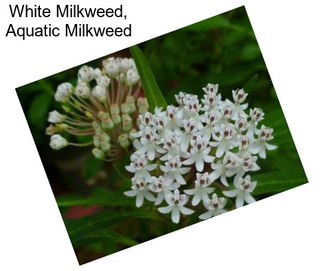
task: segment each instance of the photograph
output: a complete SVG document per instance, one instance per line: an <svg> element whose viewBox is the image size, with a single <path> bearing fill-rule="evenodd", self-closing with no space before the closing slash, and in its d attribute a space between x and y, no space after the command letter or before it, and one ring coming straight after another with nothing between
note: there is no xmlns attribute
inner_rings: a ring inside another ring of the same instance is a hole
<svg viewBox="0 0 323 271"><path fill-rule="evenodd" d="M60 212L63 220L79 264L83 264L208 219L215 219L220 215L308 182L296 148L245 8L240 7L119 51L102 57L17 88L16 91Z"/></svg>

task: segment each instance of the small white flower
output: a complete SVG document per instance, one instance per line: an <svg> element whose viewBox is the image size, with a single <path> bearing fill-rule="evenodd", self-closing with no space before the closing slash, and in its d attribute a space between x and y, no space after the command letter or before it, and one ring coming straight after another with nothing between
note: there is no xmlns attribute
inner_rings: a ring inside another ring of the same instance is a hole
<svg viewBox="0 0 323 271"><path fill-rule="evenodd" d="M204 92L208 94L208 93L212 93L216 94L218 91L218 84L214 84L208 83L207 86L202 88Z"/></svg>
<svg viewBox="0 0 323 271"><path fill-rule="evenodd" d="M272 135L273 129L267 127L263 125L262 125L260 130L258 131L257 132L258 138L249 146L248 150L253 154L259 154L259 156L260 158L265 159L266 157L266 149L271 150L273 150L277 148L277 147L266 142L270 140L274 138L273 137Z"/></svg>
<svg viewBox="0 0 323 271"><path fill-rule="evenodd" d="M55 150L59 150L67 146L68 145L68 141L65 138L58 134L55 134L51 136L50 140L50 144L49 144L51 148Z"/></svg>
<svg viewBox="0 0 323 271"><path fill-rule="evenodd" d="M212 146L216 146L217 147L216 152L216 157L220 157L229 150L236 146L237 144L235 137L235 133L236 133L233 125L231 124L222 124L221 127L219 136L218 137L215 133L213 136L215 138L216 142L210 142L211 147Z"/></svg>
<svg viewBox="0 0 323 271"><path fill-rule="evenodd" d="M157 177L159 178L153 177L151 179L151 183L149 187L151 191L157 194L156 200L155 201L155 205L159 205L164 200L166 195L170 194L173 188L170 181L166 179L162 176Z"/></svg>
<svg viewBox="0 0 323 271"><path fill-rule="evenodd" d="M208 199L204 204L204 206L208 211L199 216L199 219L203 220L208 219L215 216L225 213L226 211L224 208L227 202L227 199L222 197L220 199L215 193L212 195L212 199Z"/></svg>
<svg viewBox="0 0 323 271"><path fill-rule="evenodd" d="M60 83L62 84L58 85L55 95L55 100L59 102L67 102L72 94L73 90L73 85L68 82L64 82L66 83Z"/></svg>
<svg viewBox="0 0 323 271"><path fill-rule="evenodd" d="M251 203L253 203L255 200L252 196L251 194L255 188L257 184L257 182L252 182L249 175L248 175L244 178L240 178L234 182L235 189L226 191L223 191L223 194L228 197L236 197L235 203L237 208L243 206L244 202Z"/></svg>
<svg viewBox="0 0 323 271"><path fill-rule="evenodd" d="M230 152L227 152L224 157L223 160L224 161L218 161L216 164L212 163L211 166L214 171L213 173L216 180L219 176L220 178L220 180L223 185L228 187L229 185L227 181L227 171L230 170L235 170L237 166L239 159L236 155Z"/></svg>
<svg viewBox="0 0 323 271"><path fill-rule="evenodd" d="M180 158L178 155L174 157L171 157L165 164L165 166L161 165L160 167L163 172L167 174L166 175L165 177L172 182L175 180L181 185L185 185L186 183L185 179L183 177L184 174L188 173L191 169L187 167L181 167L182 165Z"/></svg>
<svg viewBox="0 0 323 271"><path fill-rule="evenodd" d="M89 87L86 83L82 82L78 84L75 89L75 95L81 98L86 99L89 97L90 93L90 89Z"/></svg>
<svg viewBox="0 0 323 271"><path fill-rule="evenodd" d="M66 116L62 114L55 110L50 112L49 111L49 115L47 121L51 123L59 123L63 122L66 118Z"/></svg>
<svg viewBox="0 0 323 271"><path fill-rule="evenodd" d="M132 190L124 192L125 195L129 197L136 197L136 206L137 208L141 207L144 201L144 199L147 199L149 201L155 201L155 197L153 195L149 190L149 186L147 180L143 178L139 178L136 177L132 178Z"/></svg>
<svg viewBox="0 0 323 271"><path fill-rule="evenodd" d="M214 175L213 173L210 174L207 172L203 174L197 173L196 175L197 179L195 182L195 187L192 189L188 189L184 190L185 193L189 195L193 195L192 204L194 206L198 205L202 199L204 203L205 202L209 199L208 194L212 193L215 189L214 187L209 187L214 181L215 180Z"/></svg>
<svg viewBox="0 0 323 271"><path fill-rule="evenodd" d="M184 206L187 202L188 200L188 196L184 194L180 194L178 190L177 189L172 193L165 195L165 199L168 204L168 206L164 207L159 207L158 210L161 213L166 214L171 212L171 218L173 223L179 223L180 219L180 214L189 215L193 213L194 211Z"/></svg>
<svg viewBox="0 0 323 271"><path fill-rule="evenodd" d="M100 101L103 102L106 100L106 92L105 88L99 85L98 85L94 87L92 91L92 95Z"/></svg>
<svg viewBox="0 0 323 271"><path fill-rule="evenodd" d="M192 147L189 154L187 156L191 157L189 158L182 163L185 165L190 165L195 163L196 170L201 172L204 168L204 163L210 163L216 158L210 155L209 154L209 153L211 149L212 148L208 147L208 143L203 137L199 136L198 136L196 140L192 140Z"/></svg>
<svg viewBox="0 0 323 271"><path fill-rule="evenodd" d="M148 162L145 155L143 154L137 153L135 153L131 155L131 161L130 165L125 167L127 171L128 171L135 174L135 177L139 177L137 178L143 177L147 179L151 178L150 177L150 173L149 172L156 169L157 168L157 164L148 164Z"/></svg>

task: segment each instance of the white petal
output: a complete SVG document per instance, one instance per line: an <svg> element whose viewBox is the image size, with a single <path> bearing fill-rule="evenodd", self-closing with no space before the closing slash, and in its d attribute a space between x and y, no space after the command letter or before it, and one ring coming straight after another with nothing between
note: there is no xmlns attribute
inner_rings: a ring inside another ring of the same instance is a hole
<svg viewBox="0 0 323 271"><path fill-rule="evenodd" d="M133 197L137 195L137 190L132 190L124 192L125 195L129 197Z"/></svg>
<svg viewBox="0 0 323 271"><path fill-rule="evenodd" d="M173 208L173 206L169 205L170 206L163 207L159 207L158 210L160 213L166 214L171 212Z"/></svg>
<svg viewBox="0 0 323 271"><path fill-rule="evenodd" d="M204 155L203 157L205 162L209 163L214 162L212 161L216 158L215 157L208 155Z"/></svg>
<svg viewBox="0 0 323 271"><path fill-rule="evenodd" d="M213 215L214 211L210 211L212 210L208 211L199 216L199 219L203 220L211 218Z"/></svg>
<svg viewBox="0 0 323 271"><path fill-rule="evenodd" d="M155 205L158 205L163 201L164 197L163 193L158 193L157 197L155 201Z"/></svg>
<svg viewBox="0 0 323 271"><path fill-rule="evenodd" d="M201 172L202 170L203 172L204 166L204 162L203 160L199 155L196 159L196 170Z"/></svg>
<svg viewBox="0 0 323 271"><path fill-rule="evenodd" d="M239 194L240 190L238 189L233 189L235 190L223 191L223 194L228 197L235 197Z"/></svg>
<svg viewBox="0 0 323 271"><path fill-rule="evenodd" d="M144 200L144 196L143 193L139 192L138 194L137 192L136 203L136 207L138 208L142 206Z"/></svg>
<svg viewBox="0 0 323 271"><path fill-rule="evenodd" d="M193 197L192 201L192 205L195 206L201 201L201 194L200 193L196 193Z"/></svg>
<svg viewBox="0 0 323 271"><path fill-rule="evenodd" d="M252 196L250 193L245 193L245 200L248 204L252 203L256 201Z"/></svg>
<svg viewBox="0 0 323 271"><path fill-rule="evenodd" d="M181 174L185 174L189 172L191 169L192 168L186 167L182 168L179 169L179 170Z"/></svg>
<svg viewBox="0 0 323 271"><path fill-rule="evenodd" d="M179 223L180 217L180 212L178 208L174 208L171 215L171 220L172 218L173 223L177 223L175 224Z"/></svg>
<svg viewBox="0 0 323 271"><path fill-rule="evenodd" d="M181 213L185 215L192 215L190 214L194 213L194 211L190 209L183 206L180 206L179 208Z"/></svg>
<svg viewBox="0 0 323 271"><path fill-rule="evenodd" d="M137 170L132 166L125 166L126 170L132 173L133 173Z"/></svg>
<svg viewBox="0 0 323 271"><path fill-rule="evenodd" d="M185 165L190 165L194 163L196 161L192 158L190 158L186 160L182 163Z"/></svg>
<svg viewBox="0 0 323 271"><path fill-rule="evenodd" d="M186 183L185 179L183 177L180 173L176 172L175 174L175 178L177 182L183 185L187 184Z"/></svg>
<svg viewBox="0 0 323 271"><path fill-rule="evenodd" d="M154 200L155 202L155 197L148 191L144 191L144 193L143 193L145 198L148 200L153 202Z"/></svg>
<svg viewBox="0 0 323 271"><path fill-rule="evenodd" d="M151 171L157 168L157 164L150 164L146 166L146 169L149 171Z"/></svg>
<svg viewBox="0 0 323 271"><path fill-rule="evenodd" d="M224 153L225 149L225 145L221 142L218 147L216 153L216 157L221 157Z"/></svg>
<svg viewBox="0 0 323 271"><path fill-rule="evenodd" d="M162 171L165 173L167 173L169 170L166 166L160 165L161 172Z"/></svg>
<svg viewBox="0 0 323 271"><path fill-rule="evenodd" d="M222 174L220 180L223 185L227 187L229 187L229 185L226 178L225 174Z"/></svg>
<svg viewBox="0 0 323 271"><path fill-rule="evenodd" d="M194 195L196 191L196 189L185 189L184 192L189 195Z"/></svg>
<svg viewBox="0 0 323 271"><path fill-rule="evenodd" d="M155 151L153 149L149 149L148 152L148 159L152 161L153 159L154 161L155 155Z"/></svg>
<svg viewBox="0 0 323 271"><path fill-rule="evenodd" d="M277 146L267 143L266 144L266 148L269 150L274 150L278 147Z"/></svg>
<svg viewBox="0 0 323 271"><path fill-rule="evenodd" d="M238 208L243 206L244 202L244 196L245 196L244 192L240 192L237 197L235 203L236 203L236 207Z"/></svg>

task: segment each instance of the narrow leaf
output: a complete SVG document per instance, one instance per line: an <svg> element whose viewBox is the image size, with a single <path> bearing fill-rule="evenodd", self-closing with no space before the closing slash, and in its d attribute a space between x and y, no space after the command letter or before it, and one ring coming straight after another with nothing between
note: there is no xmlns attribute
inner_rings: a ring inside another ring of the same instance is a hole
<svg viewBox="0 0 323 271"><path fill-rule="evenodd" d="M166 110L167 103L163 95L158 86L153 73L147 60L145 56L141 50L138 46L133 46L129 49L135 62L140 76L145 94L148 100L150 111L153 112L156 107L161 107Z"/></svg>

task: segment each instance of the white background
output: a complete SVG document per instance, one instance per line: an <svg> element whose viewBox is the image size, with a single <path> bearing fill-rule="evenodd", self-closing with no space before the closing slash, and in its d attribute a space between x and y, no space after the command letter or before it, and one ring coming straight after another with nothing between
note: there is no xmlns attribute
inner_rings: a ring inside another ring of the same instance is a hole
<svg viewBox="0 0 323 271"><path fill-rule="evenodd" d="M117 39L63 39L31 39L24 41L3 36L10 21L18 25L36 25L50 22L54 24L60 23L53 18L49 20L33 19L10 19L8 5L19 1L1 0L0 17L1 88L0 93L1 138L0 209L0 270L185 270L272 270L323 270L322 255L323 250L322 195L323 188L322 171L322 105L323 100L322 89L323 66L322 17L323 8L320 0L248 1L174 1L108 1L104 0L78 1L85 5L104 6L123 3L129 20L133 25L133 37ZM129 46L234 8L245 4L256 35L310 183L221 216L195 225L81 266L77 261L22 111L14 89L19 86ZM57 3L72 3L77 1L24 1L23 3L53 5ZM85 21L75 19L75 23Z"/></svg>

